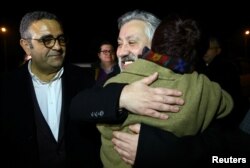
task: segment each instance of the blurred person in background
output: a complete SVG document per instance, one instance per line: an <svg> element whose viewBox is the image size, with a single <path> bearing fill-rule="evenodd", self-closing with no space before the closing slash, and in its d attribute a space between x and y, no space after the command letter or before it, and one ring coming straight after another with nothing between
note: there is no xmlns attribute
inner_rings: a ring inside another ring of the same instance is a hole
<svg viewBox="0 0 250 168"><path fill-rule="evenodd" d="M114 46L109 42L107 41L103 41L100 45L98 51L97 56L98 54L98 62L95 64L93 66L95 70L95 75L96 85L101 86L111 77L115 76L116 74L120 73L120 70L116 60L117 60L116 58Z"/></svg>
<svg viewBox="0 0 250 168"><path fill-rule="evenodd" d="M201 58L197 66L197 71L206 75L211 80L220 84L221 87L229 93L232 97L234 101L234 108L231 114L226 118L225 123L228 127L234 128L238 126L242 120L246 113L249 108L249 104L247 99L242 96L241 91L241 87L239 70L235 64L231 61L229 59L226 54L227 54L227 50L225 45L222 39L213 35L208 34L204 35L201 48L205 49L199 53Z"/></svg>

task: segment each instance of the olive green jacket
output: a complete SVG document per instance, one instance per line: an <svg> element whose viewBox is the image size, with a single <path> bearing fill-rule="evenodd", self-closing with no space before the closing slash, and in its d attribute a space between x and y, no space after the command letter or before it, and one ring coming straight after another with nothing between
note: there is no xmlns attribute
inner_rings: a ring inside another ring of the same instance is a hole
<svg viewBox="0 0 250 168"><path fill-rule="evenodd" d="M117 153L114 149L111 141L112 137L112 131L117 130L128 132L128 126L135 123L144 123L173 133L178 136L194 135L203 131L206 129L211 121L216 118L222 118L229 114L233 107L233 101L230 95L226 92L216 83L211 81L204 75L194 72L190 74L178 74L166 68L149 61L141 59L139 59L127 67L123 72L107 81L106 84L111 83L130 83L137 81L154 73L155 72L159 72L159 78L150 86L155 87L162 87L180 90L183 94L182 98L185 100L185 104L181 108L181 110L177 113L166 112L169 116L169 120L162 120L130 113L124 123L120 125L116 125L100 124L97 126L102 136L101 158L105 168L124 168L129 166L122 161Z"/></svg>

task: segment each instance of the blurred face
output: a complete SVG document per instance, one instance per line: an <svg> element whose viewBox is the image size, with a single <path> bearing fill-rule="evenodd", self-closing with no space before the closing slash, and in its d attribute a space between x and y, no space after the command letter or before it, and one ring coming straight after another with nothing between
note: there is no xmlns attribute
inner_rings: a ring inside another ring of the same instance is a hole
<svg viewBox="0 0 250 168"><path fill-rule="evenodd" d="M212 42L210 42L209 48L203 57L203 59L207 64L211 63L214 58L218 55L219 55L221 51L220 47L216 44Z"/></svg>
<svg viewBox="0 0 250 168"><path fill-rule="evenodd" d="M135 61L138 57L138 55L141 55L142 53L143 48L146 46L150 48L151 44L151 42L145 32L146 28L146 24L142 21L137 20L133 20L129 22L128 22L122 26L119 33L118 42L117 55L120 69L123 70L131 63Z"/></svg>
<svg viewBox="0 0 250 168"><path fill-rule="evenodd" d="M111 63L115 61L115 55L114 50L112 46L113 45L105 44L101 46L100 51L98 54L98 56L102 63L103 62L111 62Z"/></svg>
<svg viewBox="0 0 250 168"><path fill-rule="evenodd" d="M32 62L31 67L32 71L38 72L41 73L53 73L58 71L62 66L64 59L66 50L66 46L63 42L64 37L63 35L63 31L60 25L57 21L53 20L50 20L45 19L35 22L30 26L29 31L31 34L31 38L29 43L29 40L25 40L26 42L28 41L29 45L26 45L25 52L26 50L26 54L31 56L32 58ZM57 39L54 44L54 42L53 38L57 38Z"/></svg>

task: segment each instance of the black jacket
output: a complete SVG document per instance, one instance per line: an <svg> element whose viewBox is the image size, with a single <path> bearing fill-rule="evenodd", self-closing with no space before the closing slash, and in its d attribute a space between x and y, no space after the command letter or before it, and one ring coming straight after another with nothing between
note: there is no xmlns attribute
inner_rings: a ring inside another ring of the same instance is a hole
<svg viewBox="0 0 250 168"><path fill-rule="evenodd" d="M34 98L34 91L31 77L28 71L27 63L15 71L10 73L1 79L1 102L0 109L1 107L0 116L0 147L2 155L0 163L6 167L24 167L28 168L41 167L63 167L65 164L65 130L67 130L69 119L69 107L72 97L76 95L82 89L90 87L94 84L94 75L91 71L71 65L64 65L64 72L62 76L62 106L61 119L59 133L59 139L58 143L52 140L54 138L49 137L39 145L38 144L38 136L40 131L37 131L39 124L36 123L36 108ZM51 143L55 145L53 147L45 146ZM44 160L38 159L43 158Z"/></svg>

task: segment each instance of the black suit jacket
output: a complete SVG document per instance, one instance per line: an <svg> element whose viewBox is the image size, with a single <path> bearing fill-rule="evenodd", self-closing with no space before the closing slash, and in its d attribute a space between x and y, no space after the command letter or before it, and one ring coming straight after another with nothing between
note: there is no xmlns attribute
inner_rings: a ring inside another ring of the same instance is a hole
<svg viewBox="0 0 250 168"><path fill-rule="evenodd" d="M32 96L34 94L33 87L30 75L28 71L27 64L26 64L16 71L10 73L1 80L1 102L0 109L1 107L0 116L0 147L2 155L0 162L0 164L5 165L8 167L21 167L32 168L41 166L39 159L39 148L37 138L37 126L35 116L35 105ZM71 65L64 65L64 72L62 76L62 96L63 94L61 120L59 133L60 137L59 144L65 145L64 141L65 139L65 130L67 130L69 119L69 105L72 97L76 95L82 89L90 87L94 84L94 74L91 70L84 69ZM57 149L46 154L51 160L47 167L51 166L56 167L57 165L53 159L53 155L60 154ZM65 149L64 145L61 149ZM90 130L86 130L87 133Z"/></svg>
<svg viewBox="0 0 250 168"><path fill-rule="evenodd" d="M70 110L71 119L68 134L69 132L67 150L69 155L68 160L68 167L73 168L101 168L102 166L100 158L100 147L101 141L100 135L98 131L96 127L96 122L114 123L118 122L122 122L127 117L127 113L119 113L117 108L119 103L119 99L122 88L126 85L122 84L111 84L104 88L96 86L91 89L86 90L82 91L73 98L71 103ZM98 132L98 136L94 133Z"/></svg>

